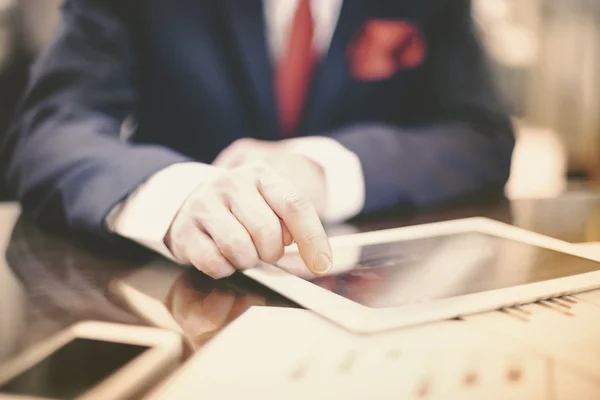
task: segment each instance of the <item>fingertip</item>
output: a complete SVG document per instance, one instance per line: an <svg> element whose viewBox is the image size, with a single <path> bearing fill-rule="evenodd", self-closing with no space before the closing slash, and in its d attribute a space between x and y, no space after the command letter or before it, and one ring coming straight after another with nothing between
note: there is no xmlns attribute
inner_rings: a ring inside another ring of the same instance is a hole
<svg viewBox="0 0 600 400"><path fill-rule="evenodd" d="M311 240L301 241L303 240L297 240L299 251L306 265L311 272L316 275L323 275L327 273L331 270L333 262L332 252L329 240L324 232Z"/></svg>
<svg viewBox="0 0 600 400"><path fill-rule="evenodd" d="M312 265L311 271L316 275L323 275L327 273L331 270L333 264L331 255L324 252L317 255L314 259Z"/></svg>

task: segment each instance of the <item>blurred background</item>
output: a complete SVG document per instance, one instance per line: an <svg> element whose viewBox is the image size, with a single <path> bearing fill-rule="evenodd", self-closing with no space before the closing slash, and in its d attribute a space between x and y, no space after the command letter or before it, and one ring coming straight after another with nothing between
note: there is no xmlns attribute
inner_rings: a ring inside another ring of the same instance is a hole
<svg viewBox="0 0 600 400"><path fill-rule="evenodd" d="M559 178L568 173L572 177L589 177L595 180L600 169L600 1L594 0L473 0L473 11L498 80L498 85L509 102L518 127L518 144L515 152L513 172L507 190L512 197L551 196L564 189L565 182Z"/></svg>
<svg viewBox="0 0 600 400"><path fill-rule="evenodd" d="M568 176L575 180L596 179L600 169L600 0L473 0L473 13L498 80L498 85L510 105L517 127L517 142L510 181L505 190L510 198L554 197L565 190ZM59 18L59 7L63 0L0 0L0 137L4 134L19 95L25 83L29 64L52 37L52 32Z"/></svg>

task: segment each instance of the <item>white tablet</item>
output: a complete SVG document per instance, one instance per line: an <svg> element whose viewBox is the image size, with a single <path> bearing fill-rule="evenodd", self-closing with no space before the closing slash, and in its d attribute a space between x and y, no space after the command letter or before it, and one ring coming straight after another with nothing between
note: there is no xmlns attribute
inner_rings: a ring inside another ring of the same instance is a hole
<svg viewBox="0 0 600 400"><path fill-rule="evenodd" d="M0 399L83 399L108 400L129 399L149 389L177 367L181 360L182 344L180 336L172 332L152 328L129 326L99 322L85 322L76 325L50 338L4 365L0 366Z"/></svg>
<svg viewBox="0 0 600 400"><path fill-rule="evenodd" d="M600 287L600 263L585 257L577 246L485 218L466 219L338 237L332 238L334 265L328 276L316 278L309 273L296 252L289 252L276 267L267 265L244 272L250 277L309 309L354 332L367 333L461 316L588 290Z"/></svg>

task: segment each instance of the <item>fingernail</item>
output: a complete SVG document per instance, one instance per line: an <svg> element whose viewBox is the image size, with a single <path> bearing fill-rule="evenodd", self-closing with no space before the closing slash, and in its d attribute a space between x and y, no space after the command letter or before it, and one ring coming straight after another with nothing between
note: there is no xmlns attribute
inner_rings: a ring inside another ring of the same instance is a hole
<svg viewBox="0 0 600 400"><path fill-rule="evenodd" d="M324 253L320 253L316 258L313 266L316 274L324 274L328 272L331 268L332 266L332 260L331 258L328 254Z"/></svg>

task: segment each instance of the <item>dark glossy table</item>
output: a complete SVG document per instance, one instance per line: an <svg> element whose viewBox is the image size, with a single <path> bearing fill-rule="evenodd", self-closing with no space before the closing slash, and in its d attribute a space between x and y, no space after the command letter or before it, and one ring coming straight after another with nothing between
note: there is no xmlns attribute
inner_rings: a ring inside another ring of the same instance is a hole
<svg viewBox="0 0 600 400"><path fill-rule="evenodd" d="M0 266L0 363L73 323L84 320L95 320L131 324L157 326L178 331L183 335L188 345L188 355L208 341L225 326L253 305L292 307L296 305L240 275L219 281L214 281L194 270L179 267L162 260L139 264L116 259L87 250L70 239L44 232L22 219L17 205L13 203L0 204L0 240L6 252ZM600 242L600 195L584 190L576 190L556 199L507 201L501 197L459 204L420 214L392 213L376 218L359 220L347 225L328 228L332 235L353 232L404 226L474 216L484 216L572 242Z"/></svg>

